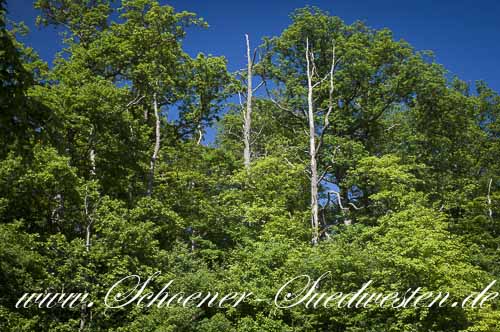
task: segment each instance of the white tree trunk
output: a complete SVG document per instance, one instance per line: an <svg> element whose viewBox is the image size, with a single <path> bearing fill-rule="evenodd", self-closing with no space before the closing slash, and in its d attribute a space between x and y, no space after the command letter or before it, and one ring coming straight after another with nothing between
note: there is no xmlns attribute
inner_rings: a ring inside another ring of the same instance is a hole
<svg viewBox="0 0 500 332"><path fill-rule="evenodd" d="M90 171L92 176L95 176L96 174L95 157L95 149L92 147L90 151L90 157L91 167L91 171Z"/></svg>
<svg viewBox="0 0 500 332"><path fill-rule="evenodd" d="M319 224L318 180L316 141L316 134L314 114L313 89L313 73L309 50L309 40L306 38L306 54L307 70L308 92L308 98L307 96L308 105L309 141L310 169L311 208L312 245L318 244L319 239Z"/></svg>
<svg viewBox="0 0 500 332"><path fill-rule="evenodd" d="M246 109L244 112L243 135L244 141L244 165L247 170L251 169L250 168L251 156L251 148L250 144L251 134L251 125L252 103L253 92L252 81L252 66L253 66L250 49L250 45L249 38L248 34L245 34L246 39L247 55L247 90Z"/></svg>
<svg viewBox="0 0 500 332"><path fill-rule="evenodd" d="M91 242L92 220L89 209L89 200L88 193L86 188L84 200L84 208L85 216L87 223L85 229L85 249L88 254L90 252ZM94 141L93 137L94 133L94 129L92 125L91 130L91 137L90 142L91 146L89 154L90 163L91 165L90 174L91 180L95 179L96 173L95 154ZM79 331L83 331L85 327L86 323L87 311L87 307L85 303L82 303L80 310L80 324ZM85 292L87 291L87 287L85 287Z"/></svg>
<svg viewBox="0 0 500 332"><path fill-rule="evenodd" d="M93 212L90 211L90 205L88 192L88 188L86 186L85 191L84 204L84 208L85 218L87 222L85 232L85 249L88 254L90 252L91 244L91 234L93 222ZM87 316L90 316L91 321L91 309L87 308L86 302L81 304L80 311L80 322L79 331L83 331L87 323ZM91 160L92 165L91 174L92 178L96 177L95 176L95 164L93 160ZM88 291L87 287L85 287L85 293ZM87 277L84 279L88 279Z"/></svg>
<svg viewBox="0 0 500 332"><path fill-rule="evenodd" d="M161 135L160 128L160 119L158 107L157 96L154 92L153 97L154 114L155 120L155 142L153 154L151 158L150 165L150 169L147 190L147 196L151 196L153 188L154 176L155 165L159 154L160 146Z"/></svg>
<svg viewBox="0 0 500 332"><path fill-rule="evenodd" d="M488 186L487 200L488 206L488 215L490 220L493 221L493 212L491 206L492 206L492 202L490 194L491 194L491 188L493 179L491 178L490 178Z"/></svg>
<svg viewBox="0 0 500 332"><path fill-rule="evenodd" d="M92 217L89 210L88 194L86 189L85 195L84 202L85 215L87 220L86 231L86 251L90 252L91 241ZM90 172L90 176L91 180L94 180L96 176L96 165L95 156L96 156L94 144L94 128L92 124L90 136L91 134L90 142L91 146L89 156L91 167Z"/></svg>
<svg viewBox="0 0 500 332"><path fill-rule="evenodd" d="M198 134L197 145L201 145L201 143L203 140L203 131L201 125L202 124L199 124L197 130Z"/></svg>

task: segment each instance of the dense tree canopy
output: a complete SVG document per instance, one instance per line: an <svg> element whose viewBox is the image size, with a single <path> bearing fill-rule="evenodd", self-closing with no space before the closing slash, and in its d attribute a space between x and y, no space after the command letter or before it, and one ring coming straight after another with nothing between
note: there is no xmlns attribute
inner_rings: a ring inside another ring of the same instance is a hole
<svg viewBox="0 0 500 332"><path fill-rule="evenodd" d="M65 46L50 68L16 38L25 28L7 23L6 0L0 0L0 281L0 331L236 331L500 331L500 310L497 302L480 309L445 307L393 309L303 308L280 309L266 303L250 301L234 308L190 307L108 309L102 299L111 285L124 276L162 274L149 286L157 290L173 278L172 292L220 291L250 291L262 298L273 299L278 286L297 275L307 274L316 278L329 271L321 290L356 291L369 279L379 291L402 291L414 287L450 292L457 301L500 277L500 96L483 82L470 85L458 78L448 79L447 72L428 53L416 51L407 42L395 40L389 29L375 30L358 21L350 25L318 8L302 8L291 14L291 23L280 35L264 39L257 48L251 69L260 92L248 100L252 104L251 164L244 167L243 105L230 102L246 94L247 74L227 72L225 57L186 54L181 45L189 26L207 27L194 13L180 12L155 0L36 0L40 26L56 25L63 29ZM50 291L92 293L95 306L70 309L15 308L16 301L26 292ZM204 145L207 128L218 127L214 144ZM317 204L318 225L311 224L311 212Z"/></svg>

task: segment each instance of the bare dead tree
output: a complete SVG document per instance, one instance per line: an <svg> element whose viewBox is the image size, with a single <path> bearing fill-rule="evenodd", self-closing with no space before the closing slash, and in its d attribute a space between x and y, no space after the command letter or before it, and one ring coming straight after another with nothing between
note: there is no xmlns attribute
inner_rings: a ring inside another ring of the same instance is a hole
<svg viewBox="0 0 500 332"><path fill-rule="evenodd" d="M330 117L335 105L333 96L334 90L334 73L336 65L335 48L335 42L332 43L332 58L329 72L322 78L318 78L318 74L315 63L314 54L310 46L308 37L306 40L306 48L305 52L307 81L307 111L303 109L295 109L289 108L277 101L268 88L265 77L262 83L266 89L268 97L273 104L281 110L287 112L300 122L306 120L308 129L304 131L309 140L309 146L308 150L309 158L309 168L308 173L310 180L311 204L311 219L312 237L311 241L314 246L318 243L321 234L320 230L319 209L319 186L321 182L325 177L329 169L327 168L320 176L318 173L318 160L324 137L331 124ZM327 80L329 81L328 107L324 110L316 110L314 103L314 90ZM322 124L317 128L316 123L319 113L323 119Z"/></svg>
<svg viewBox="0 0 500 332"><path fill-rule="evenodd" d="M153 102L155 122L155 143L153 153L150 162L150 168L146 195L151 196L153 188L154 177L155 165L159 154L161 138L160 125L160 118L158 104L156 91L153 95Z"/></svg>
<svg viewBox="0 0 500 332"><path fill-rule="evenodd" d="M252 154L252 146L255 142L257 138L252 141L251 137L252 135L252 123L253 101L253 95L259 88L265 85L265 80L262 80L254 89L253 84L253 69L255 64L257 53L257 49L254 49L253 56L251 54L249 35L245 33L246 45L246 49L247 65L246 69L241 69L241 72L247 71L246 84L246 104L244 107L241 97L242 93L238 93L240 105L242 109L243 121L243 135L244 149L243 153L244 165L247 171L250 169ZM259 131L258 135L260 135Z"/></svg>
<svg viewBox="0 0 500 332"><path fill-rule="evenodd" d="M244 112L243 132L244 148L244 165L247 170L251 169L250 168L251 158L251 124L253 89L252 85L253 77L252 78L253 70L253 61L251 57L250 44L249 38L248 34L245 34L246 41L247 61L247 88L246 109Z"/></svg>
<svg viewBox="0 0 500 332"><path fill-rule="evenodd" d="M314 73L310 57L309 46L309 40L307 37L306 42L306 53L307 71L308 93L307 99L308 103L308 108L309 138L310 172L311 182L310 188L311 192L311 225L313 234L312 237L312 243L317 244L319 240L319 232L320 232L318 211L319 213L318 186L317 154L316 149L316 135L314 114L313 91L314 88L313 83L313 77Z"/></svg>
<svg viewBox="0 0 500 332"><path fill-rule="evenodd" d="M307 83L307 104L308 109L306 114L308 122L309 130L307 134L309 139L310 175L311 207L312 244L315 245L319 242L320 234L319 209L319 198L318 187L324 175L318 176L318 158L324 136L330 125L329 117L334 108L333 97L334 83L333 79L335 64L335 47L333 44L332 55L332 60L330 70L323 78L315 82L316 68L314 61L314 54L309 44L309 39L306 37L306 50L305 55L306 59ZM323 116L323 124L318 133L315 116L316 112L314 104L314 89L324 82L329 78L329 100L327 110Z"/></svg>

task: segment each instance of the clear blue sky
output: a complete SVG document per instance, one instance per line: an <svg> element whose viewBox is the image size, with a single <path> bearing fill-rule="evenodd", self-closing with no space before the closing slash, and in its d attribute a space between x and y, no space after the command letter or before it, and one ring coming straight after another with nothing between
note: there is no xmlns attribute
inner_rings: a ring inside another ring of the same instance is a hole
<svg viewBox="0 0 500 332"><path fill-rule="evenodd" d="M263 36L276 35L289 24L289 14L293 9L309 5L315 5L341 18L348 23L358 20L363 20L370 26L376 28L388 27L392 30L397 39L405 39L418 49L434 51L437 61L442 64L452 73L467 81L484 80L496 90L500 91L500 17L500 1L488 0L463 1L441 0L416 0L412 1L368 0L252 0L248 1L234 0L174 0L161 2L171 4L178 10L189 10L206 19L211 27L207 30L191 30L185 42L185 49L193 55L199 51L216 55L224 55L228 58L230 70L242 68L245 62L244 51L244 33L249 33L255 46ZM9 17L16 21L24 21L31 29L31 34L25 41L36 49L43 58L50 62L54 54L61 46L57 32L52 28L37 29L33 24L37 14L32 7L32 0L8 0Z"/></svg>

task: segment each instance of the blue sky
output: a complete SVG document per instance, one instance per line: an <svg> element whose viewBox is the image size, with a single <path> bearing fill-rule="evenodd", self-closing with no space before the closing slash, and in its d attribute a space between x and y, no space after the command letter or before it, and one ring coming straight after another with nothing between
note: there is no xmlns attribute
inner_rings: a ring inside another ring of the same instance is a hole
<svg viewBox="0 0 500 332"><path fill-rule="evenodd" d="M178 10L187 10L195 12L209 22L210 28L206 30L191 29L185 43L185 49L192 54L199 52L227 56L230 71L241 68L245 65L244 34L249 32L253 45L257 44L263 36L278 35L289 23L289 14L293 9L309 5L315 5L341 18L348 23L361 19L374 28L386 27L392 30L397 39L403 38L419 50L431 50L435 53L437 61L445 66L450 72L469 82L481 79L485 81L496 90L500 91L500 20L500 1L487 0L465 1L437 0L399 1L381 0L377 1L329 0L257 0L241 1L213 0L209 1L197 0L174 0L161 2L171 4ZM61 48L60 39L54 28L37 29L33 23L37 14L32 7L32 0L8 0L9 17L16 21L24 21L31 29L30 36L24 41L35 48L44 59L50 62L55 52Z"/></svg>

